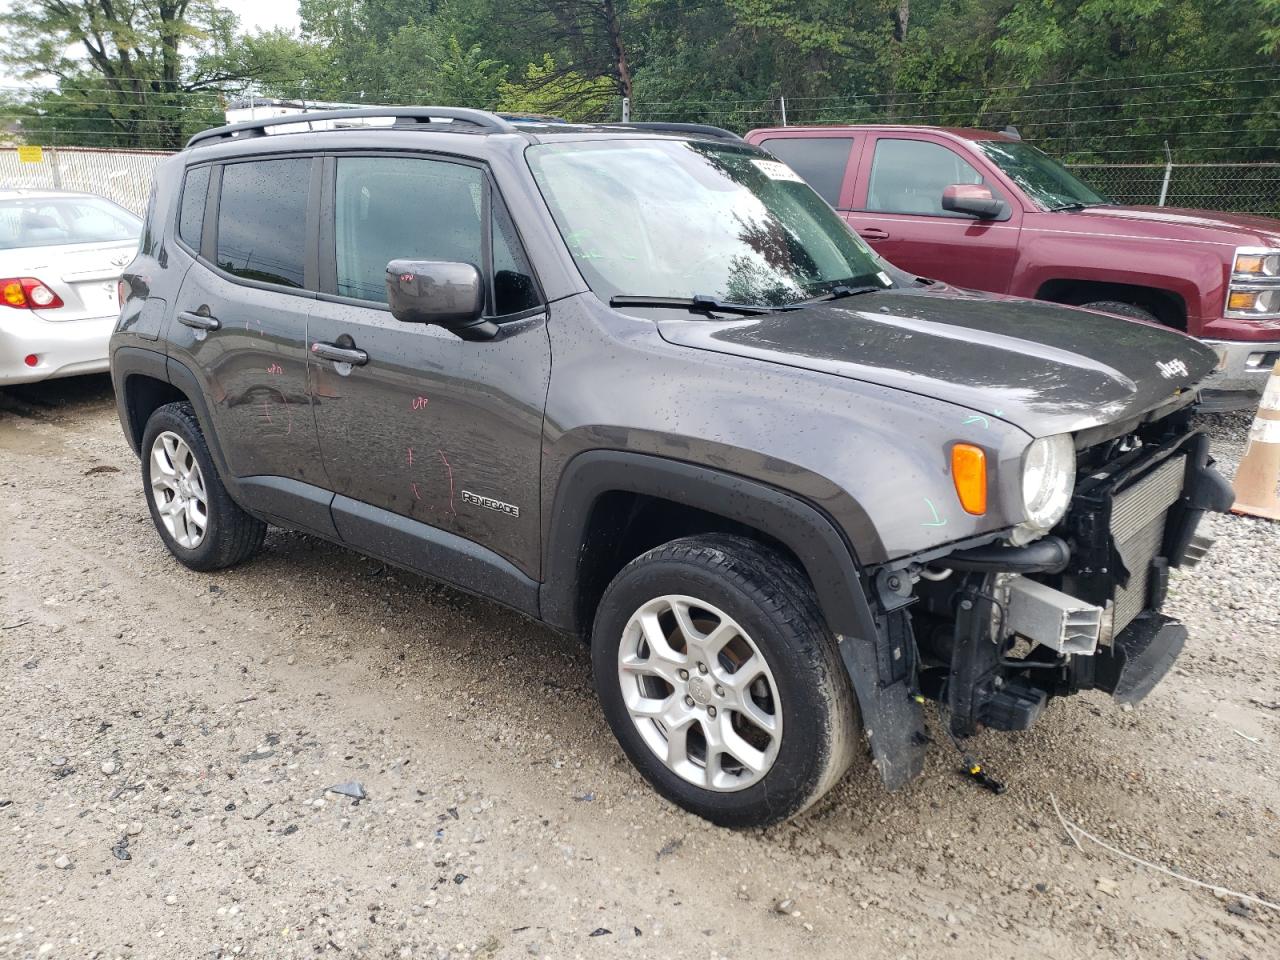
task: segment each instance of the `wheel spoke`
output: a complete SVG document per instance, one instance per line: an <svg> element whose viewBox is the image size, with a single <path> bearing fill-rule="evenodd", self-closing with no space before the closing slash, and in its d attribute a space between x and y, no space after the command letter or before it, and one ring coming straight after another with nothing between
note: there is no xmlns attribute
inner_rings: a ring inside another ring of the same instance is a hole
<svg viewBox="0 0 1280 960"><path fill-rule="evenodd" d="M176 477L177 472L167 450L162 441L154 446L152 451L153 477L158 469L160 476L171 477Z"/></svg>
<svg viewBox="0 0 1280 960"><path fill-rule="evenodd" d="M641 629L650 654L649 660L663 661L670 666L672 671L688 662L687 656L674 649L670 644L662 628L657 611L640 614L639 621Z"/></svg>
<svg viewBox="0 0 1280 960"><path fill-rule="evenodd" d="M186 521L189 528L194 526L197 534L202 534L207 526L207 516L203 511L201 505L194 497L187 501L186 508Z"/></svg>
<svg viewBox="0 0 1280 960"><path fill-rule="evenodd" d="M776 717L764 711L749 695L742 699L737 708L747 721L772 736L776 731Z"/></svg>
<svg viewBox="0 0 1280 960"><path fill-rule="evenodd" d="M715 668L716 677L729 694L732 701L737 704L749 699L749 686L765 672L766 668L763 660L759 655L754 653L731 673L725 670L717 664Z"/></svg>
<svg viewBox="0 0 1280 960"><path fill-rule="evenodd" d="M766 754L751 745L738 734L731 725L730 714L726 712L719 717L719 744L724 753L728 754L754 774L762 773L768 766L768 758Z"/></svg>

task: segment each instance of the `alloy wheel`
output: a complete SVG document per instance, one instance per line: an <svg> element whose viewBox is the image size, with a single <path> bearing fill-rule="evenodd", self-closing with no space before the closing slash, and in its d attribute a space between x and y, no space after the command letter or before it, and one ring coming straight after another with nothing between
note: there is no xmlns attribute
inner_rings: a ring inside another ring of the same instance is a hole
<svg viewBox="0 0 1280 960"><path fill-rule="evenodd" d="M728 792L746 789L763 778L776 760L782 736L782 712L777 686L764 655L745 630L727 614L710 603L689 596L667 595L650 600L630 617L618 650L618 673L624 704L643 741L666 767L691 784L710 790Z"/></svg>
<svg viewBox="0 0 1280 960"><path fill-rule="evenodd" d="M198 462L186 441L175 432L165 431L156 436L150 453L151 461L150 478L153 498L157 511L166 531L178 545L193 550L203 541L209 523L208 500L203 475Z"/></svg>

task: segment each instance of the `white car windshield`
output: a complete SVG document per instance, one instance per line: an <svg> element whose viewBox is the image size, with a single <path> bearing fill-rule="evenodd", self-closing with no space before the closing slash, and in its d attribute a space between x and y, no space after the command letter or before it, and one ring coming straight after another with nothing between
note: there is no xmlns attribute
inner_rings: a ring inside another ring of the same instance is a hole
<svg viewBox="0 0 1280 960"><path fill-rule="evenodd" d="M132 214L107 200L95 197L23 197L0 201L0 250L72 244L136 240L141 234L141 221Z"/></svg>
<svg viewBox="0 0 1280 960"><path fill-rule="evenodd" d="M739 304L786 305L821 295L840 285L888 286L881 263L825 201L784 164L750 147L693 141L613 138L534 145L527 150L528 162L565 241L589 286L604 300L617 296L678 297L708 296Z"/></svg>

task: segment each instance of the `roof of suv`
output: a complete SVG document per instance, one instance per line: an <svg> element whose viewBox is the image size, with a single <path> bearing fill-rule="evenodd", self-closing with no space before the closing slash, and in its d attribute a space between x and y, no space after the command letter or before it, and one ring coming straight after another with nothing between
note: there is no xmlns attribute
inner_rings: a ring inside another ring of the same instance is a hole
<svg viewBox="0 0 1280 960"><path fill-rule="evenodd" d="M518 117L465 108L415 106L363 108L302 113L234 124L203 131L191 137L186 146L190 148L201 144L250 139L270 135L292 135L318 132L313 125L322 122L328 130L356 129L368 132L413 130L418 132L449 133L473 135L502 134L519 134L534 142L570 135L647 133L724 140L741 141L741 137L729 131L709 125L654 122L576 124L543 117ZM371 120L391 120L390 124L373 124Z"/></svg>

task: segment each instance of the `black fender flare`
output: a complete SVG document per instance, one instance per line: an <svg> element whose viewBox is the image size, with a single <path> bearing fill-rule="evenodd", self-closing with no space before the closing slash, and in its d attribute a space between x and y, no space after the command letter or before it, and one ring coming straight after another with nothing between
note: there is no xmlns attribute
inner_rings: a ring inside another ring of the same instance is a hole
<svg viewBox="0 0 1280 960"><path fill-rule="evenodd" d="M133 420L129 406L128 377L140 375L168 383L184 395L193 408L221 479L235 500L240 501L238 481L230 472L216 433L204 393L194 373L181 362L158 352L136 347L120 347L112 354L111 371L118 412L126 437L135 453L139 453L140 434L135 436L132 427Z"/></svg>
<svg viewBox="0 0 1280 960"><path fill-rule="evenodd" d="M139 453L141 435L135 433L133 412L130 408L131 394L127 386L128 379L133 376L144 376L160 382L169 382L165 354L156 351L138 347L121 346L111 354L110 369L118 416L125 436L135 454Z"/></svg>
<svg viewBox="0 0 1280 960"><path fill-rule="evenodd" d="M834 523L815 506L787 492L748 478L687 462L622 451L598 450L580 453L570 460L560 478L548 526L539 607L542 620L565 631L583 633L577 606L582 545L587 541L587 526L595 501L608 492L622 492L646 495L693 507L749 526L785 545L799 560L814 587L824 617L837 642L857 698L876 766L890 790L906 784L923 770L925 736L922 713L914 692L914 670L899 669L914 662L914 651L906 649L902 637L873 612L855 554Z"/></svg>

